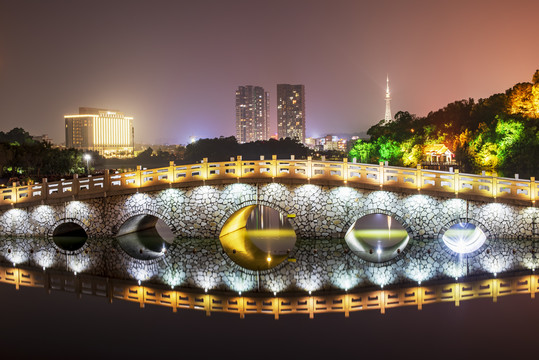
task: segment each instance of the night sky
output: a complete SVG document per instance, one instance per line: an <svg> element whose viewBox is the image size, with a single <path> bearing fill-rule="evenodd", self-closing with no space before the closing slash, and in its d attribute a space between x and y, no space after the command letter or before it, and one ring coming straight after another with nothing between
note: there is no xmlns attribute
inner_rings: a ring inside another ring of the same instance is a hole
<svg viewBox="0 0 539 360"><path fill-rule="evenodd" d="M47 133L57 142L64 142L63 114L77 113L79 105L117 109L135 117L136 142L153 143L186 143L191 135L202 137L230 136L235 133L235 89L240 85L260 85L271 93L271 131L276 132L276 83L304 84L306 89L307 136L364 131L384 117L384 96L386 73L390 77L393 113L401 109L422 116L455 100L484 97L504 91L516 83L530 80L539 63L536 16L539 11L538 0L492 1L374 1L256 0L234 1L212 0L182 1L39 0L31 1L0 0L0 131L22 126L33 135Z"/></svg>
<svg viewBox="0 0 539 360"><path fill-rule="evenodd" d="M1 310L0 341L2 358L53 358L57 359L92 358L126 358L130 355L138 358L237 359L249 358L266 359L335 359L339 358L414 359L506 359L537 358L537 325L539 321L539 299L531 299L529 295L517 295L502 297L494 304L491 299L464 301L456 308L453 303L429 304L419 311L414 307L387 309L385 316L374 310L351 313L348 319L342 314L321 314L310 320L307 315L283 315L278 321L267 315L246 315L245 319L240 319L239 315L215 313L208 317L201 311L179 309L177 313L166 307L150 306L140 309L138 304L116 300L111 304L104 298L83 295L79 300L75 294L54 291L49 295L42 289L21 287L18 292L13 285L0 284L0 300Z"/></svg>

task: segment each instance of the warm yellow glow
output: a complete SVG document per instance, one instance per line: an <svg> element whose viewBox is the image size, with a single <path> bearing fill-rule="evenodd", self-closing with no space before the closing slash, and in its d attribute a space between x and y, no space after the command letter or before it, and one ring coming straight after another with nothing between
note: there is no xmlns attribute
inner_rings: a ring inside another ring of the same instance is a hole
<svg viewBox="0 0 539 360"><path fill-rule="evenodd" d="M88 126L89 133L86 141L83 140L85 150L86 149L97 151L102 155L110 155L119 152L125 152L127 155L133 152L133 140L131 133L133 117L126 117L121 112L102 110L96 110L99 114L83 114L65 115L64 119L84 119L84 125L72 125L75 126Z"/></svg>
<svg viewBox="0 0 539 360"><path fill-rule="evenodd" d="M521 114L528 117L539 118L539 84L521 83L513 87L510 92L509 95L508 109L511 114Z"/></svg>
<svg viewBox="0 0 539 360"><path fill-rule="evenodd" d="M261 270L273 267L285 260L289 256L286 254L279 255L273 254L273 257L265 251L256 246L254 240L266 239L277 242L296 237L294 230L290 229L272 229L246 230L247 221L252 212L258 205L250 205L239 210L227 220L222 229L219 238L224 250L231 259L239 265L245 268L253 270Z"/></svg>
<svg viewBox="0 0 539 360"><path fill-rule="evenodd" d="M130 136L131 119L120 117L101 117L94 118L94 124L93 128L94 134L94 147L101 148L106 148L110 147L114 148L123 147L132 147L132 140Z"/></svg>
<svg viewBox="0 0 539 360"><path fill-rule="evenodd" d="M64 118L82 118L89 117L93 117L95 118L100 116L98 115L88 115L81 114L77 115L65 115Z"/></svg>

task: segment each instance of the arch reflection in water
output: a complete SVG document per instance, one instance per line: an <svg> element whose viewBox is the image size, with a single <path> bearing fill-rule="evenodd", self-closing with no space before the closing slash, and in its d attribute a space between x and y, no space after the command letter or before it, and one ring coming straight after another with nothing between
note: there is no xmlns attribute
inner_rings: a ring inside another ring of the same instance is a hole
<svg viewBox="0 0 539 360"><path fill-rule="evenodd" d="M383 262L391 260L399 254L406 246L409 240L409 236L405 228L397 221L390 216L383 214L377 213L364 216L356 221L350 228L345 236L345 240L350 249L357 255L364 260L372 262Z"/></svg>
<svg viewBox="0 0 539 360"><path fill-rule="evenodd" d="M52 239L56 246L63 250L68 251L75 251L83 247L87 240L87 235L84 229L79 225L73 222L67 222L60 225L54 229Z"/></svg>
<svg viewBox="0 0 539 360"><path fill-rule="evenodd" d="M137 215L127 220L121 227L116 238L121 248L130 256L136 259L143 260L149 260L158 258L164 255L165 251L172 243L175 237L169 227L160 219L154 216L148 215Z"/></svg>
<svg viewBox="0 0 539 360"><path fill-rule="evenodd" d="M286 216L269 207L261 205L252 205L240 209L227 220L222 229L219 238L226 253L233 261L242 267L252 270L261 270L273 268L286 259L289 253L296 243L296 235Z"/></svg>
<svg viewBox="0 0 539 360"><path fill-rule="evenodd" d="M486 236L482 230L473 224L464 222L460 222L451 226L442 236L442 240L449 249L460 254L464 254L473 252L479 249L486 241Z"/></svg>

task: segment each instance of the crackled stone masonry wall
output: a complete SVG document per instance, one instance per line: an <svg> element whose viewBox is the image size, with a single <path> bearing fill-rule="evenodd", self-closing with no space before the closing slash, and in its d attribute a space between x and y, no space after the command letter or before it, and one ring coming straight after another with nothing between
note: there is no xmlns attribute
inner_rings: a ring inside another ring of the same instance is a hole
<svg viewBox="0 0 539 360"><path fill-rule="evenodd" d="M537 208L443 198L425 195L358 189L347 187L334 187L311 185L287 185L275 183L254 185L239 183L226 185L185 188L173 188L160 191L116 196L80 201L71 201L54 205L41 205L0 211L0 236L49 236L60 223L75 222L82 226L91 238L114 236L122 224L132 216L145 214L157 216L165 222L179 238L203 238L218 237L220 229L226 220L236 211L244 206L257 203L269 206L286 214L295 214L291 220L299 238L341 238L355 220L368 213L379 212L394 216L408 228L412 237L436 237L445 226L460 219L471 219L483 229L493 236L504 237L529 237L536 233Z"/></svg>

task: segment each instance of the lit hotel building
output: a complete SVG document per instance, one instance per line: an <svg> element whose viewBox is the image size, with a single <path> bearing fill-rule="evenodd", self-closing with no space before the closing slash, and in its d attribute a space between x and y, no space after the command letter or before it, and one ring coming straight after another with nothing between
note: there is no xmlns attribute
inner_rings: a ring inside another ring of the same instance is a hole
<svg viewBox="0 0 539 360"><path fill-rule="evenodd" d="M94 151L105 157L111 157L132 156L134 151L134 137L133 118L125 116L122 112L111 110L81 107L79 107L79 114L73 115L65 115L66 147L71 148Z"/></svg>
<svg viewBox="0 0 539 360"><path fill-rule="evenodd" d="M288 137L292 139L296 139L304 144L305 142L305 89L304 85L277 84L277 115L278 135L279 139Z"/></svg>
<svg viewBox="0 0 539 360"><path fill-rule="evenodd" d="M239 86L236 92L236 138L239 143L243 143L269 139L269 94L261 87L248 85L246 86Z"/></svg>

